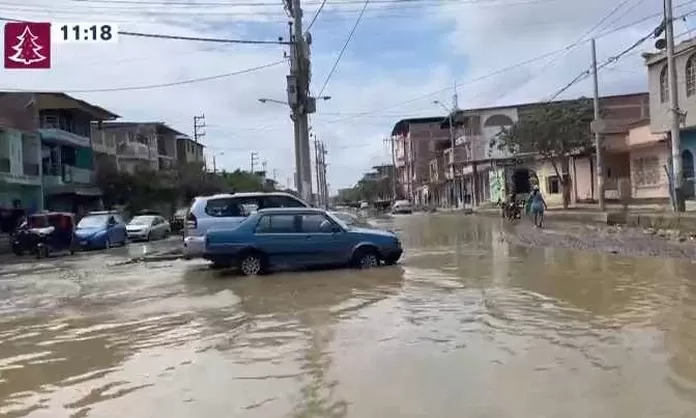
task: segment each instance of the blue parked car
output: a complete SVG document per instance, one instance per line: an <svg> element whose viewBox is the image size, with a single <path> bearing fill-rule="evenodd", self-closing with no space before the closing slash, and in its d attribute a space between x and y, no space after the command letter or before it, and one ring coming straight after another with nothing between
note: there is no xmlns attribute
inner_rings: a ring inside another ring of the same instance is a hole
<svg viewBox="0 0 696 418"><path fill-rule="evenodd" d="M354 227L349 226L333 215L321 209L309 208L276 208L261 210L252 214L234 228L224 229L210 229L205 236L205 252L203 257L217 265L238 266L244 275L257 275L279 267L294 268L304 268L317 266L350 265L359 268L368 268L377 266L382 263L389 265L395 264L400 258L403 252L399 238L392 232Z"/></svg>
<svg viewBox="0 0 696 418"><path fill-rule="evenodd" d="M85 249L107 249L115 245L127 245L127 239L126 225L121 216L117 212L103 211L101 212L90 212L78 222L75 232L80 248Z"/></svg>

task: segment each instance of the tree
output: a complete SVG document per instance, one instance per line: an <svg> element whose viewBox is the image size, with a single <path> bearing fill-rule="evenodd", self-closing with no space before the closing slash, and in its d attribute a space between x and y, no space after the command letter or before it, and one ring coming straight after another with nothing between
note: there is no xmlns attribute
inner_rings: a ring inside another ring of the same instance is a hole
<svg viewBox="0 0 696 418"><path fill-rule="evenodd" d="M39 52L44 48L44 47L36 43L38 37L33 34L27 25L22 33L18 38L19 42L14 46L11 47L16 53L9 58L14 61L29 64L42 61L47 58Z"/></svg>
<svg viewBox="0 0 696 418"><path fill-rule="evenodd" d="M570 192L571 186L568 163L569 156L586 152L592 149L593 145L590 123L594 119L592 102L588 99L582 98L571 102L550 103L520 116L520 120L508 128L504 128L496 137L491 140L491 146L515 155L522 153L534 152L541 156L543 160L551 164L559 180L563 199L563 207L567 208L570 201Z"/></svg>

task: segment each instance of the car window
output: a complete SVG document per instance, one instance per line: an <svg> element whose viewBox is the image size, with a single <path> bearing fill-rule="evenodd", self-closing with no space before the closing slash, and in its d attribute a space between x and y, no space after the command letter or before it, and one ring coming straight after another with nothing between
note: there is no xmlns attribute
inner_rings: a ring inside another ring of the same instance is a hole
<svg viewBox="0 0 696 418"><path fill-rule="evenodd" d="M217 198L208 200L206 204L205 211L206 214L213 217L238 217L243 216L242 208L238 199L230 198Z"/></svg>
<svg viewBox="0 0 696 418"><path fill-rule="evenodd" d="M123 218L119 215L116 215L113 217L115 222L118 224L124 224L125 222Z"/></svg>
<svg viewBox="0 0 696 418"><path fill-rule="evenodd" d="M264 208L297 208L306 207L303 203L296 199L291 198L286 196L265 196L262 203Z"/></svg>
<svg viewBox="0 0 696 418"><path fill-rule="evenodd" d="M309 233L330 233L332 229L332 223L324 215L320 214L306 214L302 216L302 232Z"/></svg>
<svg viewBox="0 0 696 418"><path fill-rule="evenodd" d="M255 232L258 233L293 233L298 232L297 224L295 215L267 215L262 217L257 225Z"/></svg>

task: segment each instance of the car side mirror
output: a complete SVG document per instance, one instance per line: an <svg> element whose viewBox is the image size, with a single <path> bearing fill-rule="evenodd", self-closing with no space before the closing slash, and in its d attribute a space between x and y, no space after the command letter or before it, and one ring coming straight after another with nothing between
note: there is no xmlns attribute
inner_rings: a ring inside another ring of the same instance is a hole
<svg viewBox="0 0 696 418"><path fill-rule="evenodd" d="M334 233L338 233L342 232L342 230L339 226L335 225L333 225L331 229L331 232Z"/></svg>

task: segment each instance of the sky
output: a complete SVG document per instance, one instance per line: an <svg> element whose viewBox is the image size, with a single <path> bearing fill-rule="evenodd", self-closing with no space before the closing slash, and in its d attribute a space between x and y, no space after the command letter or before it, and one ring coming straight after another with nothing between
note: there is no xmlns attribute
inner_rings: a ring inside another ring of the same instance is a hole
<svg viewBox="0 0 696 418"><path fill-rule="evenodd" d="M590 38L595 37L600 65L652 31L661 21L662 1L643 0L371 0L323 93L332 99L317 102L317 112L310 117L312 134L326 144L327 178L332 191L355 184L370 167L391 161L388 138L395 123L409 117L444 116L446 112L435 100L452 107L455 85L460 109L544 101L591 65ZM286 45L247 45L121 36L115 44L55 44L52 50L53 64L50 70L2 70L0 90L62 91L105 108L121 116L123 121L161 121L191 136L194 116L205 115L206 135L203 140L210 164L214 155L218 170L250 169L252 151L281 185L292 184L294 169L293 131L288 106L258 99L287 100L285 81L290 67L285 59ZM75 24L113 23L121 31L198 37L273 41L288 35L288 17L280 0L0 0L0 18ZM312 28L312 94L318 94L363 7L363 0L328 0ZM655 51L652 38L599 73L600 95L647 92L647 75L640 52ZM675 16L687 15L675 22L675 34L683 41L696 26L696 0L675 0ZM589 77L566 90L559 98L592 96L592 81ZM308 0L303 3L305 25L313 18L322 0ZM243 74L229 75L272 63L276 65ZM183 84L176 83L207 77L213 79Z"/></svg>

